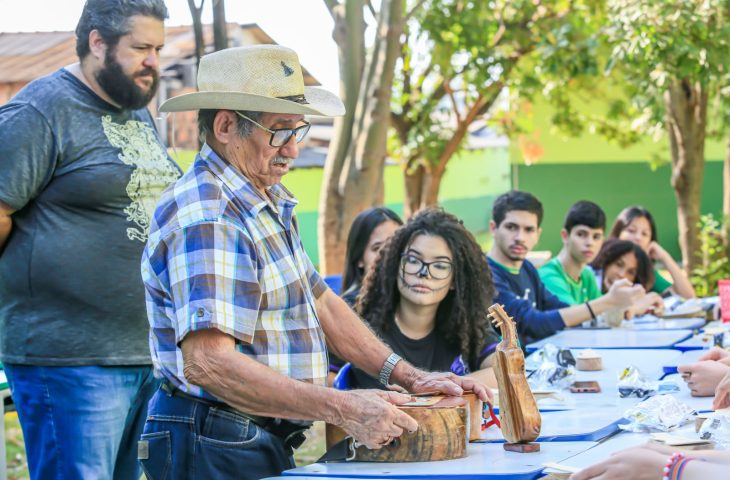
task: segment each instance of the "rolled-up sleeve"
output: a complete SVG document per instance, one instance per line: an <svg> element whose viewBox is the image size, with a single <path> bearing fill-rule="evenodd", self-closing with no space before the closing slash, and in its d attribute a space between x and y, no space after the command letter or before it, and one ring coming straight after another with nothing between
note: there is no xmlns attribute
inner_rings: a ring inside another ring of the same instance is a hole
<svg viewBox="0 0 730 480"><path fill-rule="evenodd" d="M256 249L250 237L240 228L224 221L198 223L175 231L165 238L167 267L169 278L170 294L175 314L175 341L179 345L187 334L194 331L215 328L247 344L252 343L257 322L262 295L258 274Z"/></svg>

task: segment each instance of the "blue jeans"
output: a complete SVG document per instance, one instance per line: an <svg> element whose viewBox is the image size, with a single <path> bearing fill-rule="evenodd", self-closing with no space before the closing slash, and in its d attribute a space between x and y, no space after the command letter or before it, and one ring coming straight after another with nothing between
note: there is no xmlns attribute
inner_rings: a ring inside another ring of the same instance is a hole
<svg viewBox="0 0 730 480"><path fill-rule="evenodd" d="M144 472L149 480L222 479L257 479L278 475L284 470L295 467L291 449L285 446L281 439L256 425L245 417L235 412L178 396L172 396L160 388L155 394L149 404L147 421L140 439L139 456Z"/></svg>
<svg viewBox="0 0 730 480"><path fill-rule="evenodd" d="M90 479L138 480L141 474L137 461L137 440L142 430L149 399L160 383L153 376L151 367L102 367L98 366L64 367L29 366L6 363L4 366L23 432L31 480L58 479Z"/></svg>

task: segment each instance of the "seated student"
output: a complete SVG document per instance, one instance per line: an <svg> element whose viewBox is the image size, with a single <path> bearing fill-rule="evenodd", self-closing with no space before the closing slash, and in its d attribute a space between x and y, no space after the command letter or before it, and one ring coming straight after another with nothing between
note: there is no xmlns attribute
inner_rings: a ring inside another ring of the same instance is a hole
<svg viewBox="0 0 730 480"><path fill-rule="evenodd" d="M481 368L484 347L488 350L500 341L487 316L494 294L492 279L480 248L472 235L456 217L439 209L432 208L421 211L396 231L382 251L379 261L367 275L356 306L358 312L393 350L416 367L431 371L450 371L458 375L467 374ZM359 370L353 368L356 388L382 388L378 381Z"/></svg>
<svg viewBox="0 0 730 480"><path fill-rule="evenodd" d="M661 262L670 273L673 283L668 281L655 270L655 283L652 291L662 294L669 292L685 298L695 298L694 290L683 270L670 255L657 241L656 225L650 212L639 206L632 206L624 209L618 216L611 230L609 237L632 241L641 247L649 256L652 260Z"/></svg>
<svg viewBox="0 0 730 480"><path fill-rule="evenodd" d="M345 267L341 291L341 296L350 306L354 306L356 298L360 290L364 276L374 263L382 246L393 234L403 222L396 213L386 207L372 207L358 214L352 224L348 237L345 258Z"/></svg>
<svg viewBox="0 0 730 480"><path fill-rule="evenodd" d="M525 257L539 240L543 209L539 200L529 193L518 191L510 191L498 197L494 203L490 228L493 238L493 245L488 255L488 259L497 292L496 302L503 304L507 313L515 319L521 342L525 345L549 336L566 327L574 327L608 310L627 307L645 292L641 286L632 286L625 280L616 282L607 294L579 305L570 305L561 301L546 289L533 265Z"/></svg>
<svg viewBox="0 0 730 480"><path fill-rule="evenodd" d="M614 453L606 459L571 475L569 480L581 480L600 479L604 480L647 479L706 480L727 478L727 473L730 467L730 452L711 450L683 450L678 447L670 447L652 443L648 443ZM674 455L678 453L682 456Z"/></svg>
<svg viewBox="0 0 730 480"><path fill-rule="evenodd" d="M340 295L352 308L360 291L364 276L372 267L376 261L381 248L403 222L396 213L386 207L374 207L365 210L358 214L352 224L348 237L345 258L345 267ZM328 385L332 384L337 373L345 362L331 352L329 358L329 366Z"/></svg>
<svg viewBox="0 0 730 480"><path fill-rule="evenodd" d="M603 245L596 258L591 265L603 294L618 280L624 279L633 284L639 284L648 292L628 309L608 311L599 317L599 325L607 324L611 326L619 326L623 320L647 313L658 315L663 313L664 304L662 298L655 292L650 291L654 282L654 272L650 260L644 251L637 245L630 241L615 239L609 239Z"/></svg>
<svg viewBox="0 0 730 480"><path fill-rule="evenodd" d="M572 305L580 304L599 298L601 294L594 274L588 265L596 256L602 245L606 221L604 212L599 206L592 202L586 201L579 201L570 208L564 220L564 227L561 233L563 247L557 255L538 270L541 279L549 291L558 297L562 302Z"/></svg>

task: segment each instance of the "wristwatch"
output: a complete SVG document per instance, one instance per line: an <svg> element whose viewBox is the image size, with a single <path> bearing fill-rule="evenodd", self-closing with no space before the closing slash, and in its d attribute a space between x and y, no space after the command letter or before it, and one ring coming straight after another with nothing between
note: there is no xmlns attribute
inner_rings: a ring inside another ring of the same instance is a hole
<svg viewBox="0 0 730 480"><path fill-rule="evenodd" d="M396 365L402 358L395 353L391 353L386 360L380 372L379 376L379 380L384 386L388 386L390 377Z"/></svg>

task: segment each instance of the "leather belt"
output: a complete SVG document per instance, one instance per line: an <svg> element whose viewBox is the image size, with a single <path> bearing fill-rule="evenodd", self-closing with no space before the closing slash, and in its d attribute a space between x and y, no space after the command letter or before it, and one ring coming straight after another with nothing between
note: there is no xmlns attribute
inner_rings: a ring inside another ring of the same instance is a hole
<svg viewBox="0 0 730 480"><path fill-rule="evenodd" d="M171 396L201 403L210 407L215 407L241 416L249 420L264 430L277 436L282 439L286 447L293 449L299 448L306 439L305 433L311 426L313 422L305 421L294 421L278 418L260 416L246 413L238 410L223 402L191 395L182 391L174 386L169 380L165 379L161 385L161 389Z"/></svg>

